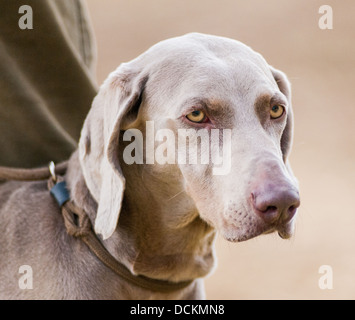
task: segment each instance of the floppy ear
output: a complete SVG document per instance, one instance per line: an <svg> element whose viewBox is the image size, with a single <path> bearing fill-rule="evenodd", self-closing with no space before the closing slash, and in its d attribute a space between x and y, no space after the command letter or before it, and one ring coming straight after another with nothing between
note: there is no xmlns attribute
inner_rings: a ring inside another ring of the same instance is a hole
<svg viewBox="0 0 355 320"><path fill-rule="evenodd" d="M288 105L289 107L287 117L287 122L281 138L281 150L283 155L283 159L286 164L287 158L291 149L292 145L293 137L293 115L291 99L291 86L288 80L286 75L282 72L270 66L273 76L280 90L286 97L288 101Z"/></svg>
<svg viewBox="0 0 355 320"><path fill-rule="evenodd" d="M92 195L98 204L98 208L95 223L95 232L102 235L103 239L109 238L115 230L117 225L125 188L125 179L122 172L119 161L118 149L121 123L124 118L137 116L138 108L140 103L143 90L148 77L132 70L128 64L122 64L118 69L110 74L101 87L98 94L93 101L92 107L86 119L81 133L81 137L79 143L79 155L84 177L88 187Z"/></svg>

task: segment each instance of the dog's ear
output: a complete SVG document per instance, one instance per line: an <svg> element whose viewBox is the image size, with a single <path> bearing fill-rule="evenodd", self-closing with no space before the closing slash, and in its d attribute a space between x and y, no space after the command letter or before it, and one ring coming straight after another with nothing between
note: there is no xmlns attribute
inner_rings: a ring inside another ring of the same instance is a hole
<svg viewBox="0 0 355 320"><path fill-rule="evenodd" d="M288 101L288 105L289 107L287 117L287 122L281 138L281 150L283 155L283 159L286 164L287 158L291 149L292 145L293 137L293 115L291 97L291 86L288 80L286 75L281 71L274 68L270 66L273 76L278 86L280 91L284 94Z"/></svg>
<svg viewBox="0 0 355 320"><path fill-rule="evenodd" d="M122 64L105 80L93 102L92 107L86 119L83 127L79 144L79 153L81 165L86 183L92 195L98 204L98 208L95 223L95 232L102 235L103 239L109 238L115 230L117 225L125 188L125 179L122 172L119 161L118 149L121 125L123 120L133 120L137 115L144 87L147 81L148 77L143 75L139 72L135 71L127 64Z"/></svg>

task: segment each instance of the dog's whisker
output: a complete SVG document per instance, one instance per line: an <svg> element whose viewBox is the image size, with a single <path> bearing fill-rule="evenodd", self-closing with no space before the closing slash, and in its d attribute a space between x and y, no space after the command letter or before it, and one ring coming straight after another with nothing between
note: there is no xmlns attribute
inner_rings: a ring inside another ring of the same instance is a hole
<svg viewBox="0 0 355 320"><path fill-rule="evenodd" d="M167 200L168 201L169 201L173 199L185 191L183 190L179 192Z"/></svg>

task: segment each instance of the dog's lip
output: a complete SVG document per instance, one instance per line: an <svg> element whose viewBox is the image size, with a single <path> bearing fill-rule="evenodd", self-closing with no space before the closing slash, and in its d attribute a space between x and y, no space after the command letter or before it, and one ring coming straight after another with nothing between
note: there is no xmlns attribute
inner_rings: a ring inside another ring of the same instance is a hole
<svg viewBox="0 0 355 320"><path fill-rule="evenodd" d="M292 220L288 221L290 222L279 224L275 224L277 225L272 226L262 233L263 234L271 234L269 233L277 232L280 238L283 239L290 239L293 235Z"/></svg>
<svg viewBox="0 0 355 320"><path fill-rule="evenodd" d="M290 239L293 235L293 226L292 219L287 223L285 223L279 226L276 231L279 233L277 234L281 237L280 238L287 240L285 239Z"/></svg>
<svg viewBox="0 0 355 320"><path fill-rule="evenodd" d="M285 239L286 240L291 238L293 236L291 235L293 234L285 233L278 231L278 235L279 235L281 239Z"/></svg>
<svg viewBox="0 0 355 320"><path fill-rule="evenodd" d="M262 224L258 225L255 231L248 233L250 232L241 232L239 233L234 236L224 236L224 237L227 241L234 242L243 242L259 236L262 235L270 234L276 232L277 232L280 238L283 239L290 239L293 235L292 221L286 223L270 225Z"/></svg>
<svg viewBox="0 0 355 320"><path fill-rule="evenodd" d="M277 232L280 238L283 239L288 239L292 237L292 233L290 233L283 229L284 228L279 229L275 228L270 228L272 229L269 229L262 233L262 234L267 235L265 234L270 234L276 232Z"/></svg>

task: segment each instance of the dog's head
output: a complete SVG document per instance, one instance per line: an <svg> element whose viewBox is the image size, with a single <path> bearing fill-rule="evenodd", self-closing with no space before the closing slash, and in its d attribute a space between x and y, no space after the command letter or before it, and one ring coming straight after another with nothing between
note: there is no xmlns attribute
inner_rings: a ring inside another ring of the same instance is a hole
<svg viewBox="0 0 355 320"><path fill-rule="evenodd" d="M299 201L297 183L288 164L288 156L291 148L293 126L290 85L285 75L267 64L263 58L248 47L237 41L220 37L197 34L191 34L164 41L159 43L131 62L122 65L110 75L101 87L83 127L79 148L81 164L87 185L99 206L94 229L106 239L115 231L125 190L125 179L121 169L122 156L118 151L124 131L130 137L135 136L135 153L130 160L134 165L147 164L168 184L181 186L202 219L217 229L229 241L242 241L264 233L278 231L281 237L288 238L293 234L295 216ZM147 147L151 144L149 138L153 140L154 152ZM178 182L173 177L180 177Z"/></svg>

